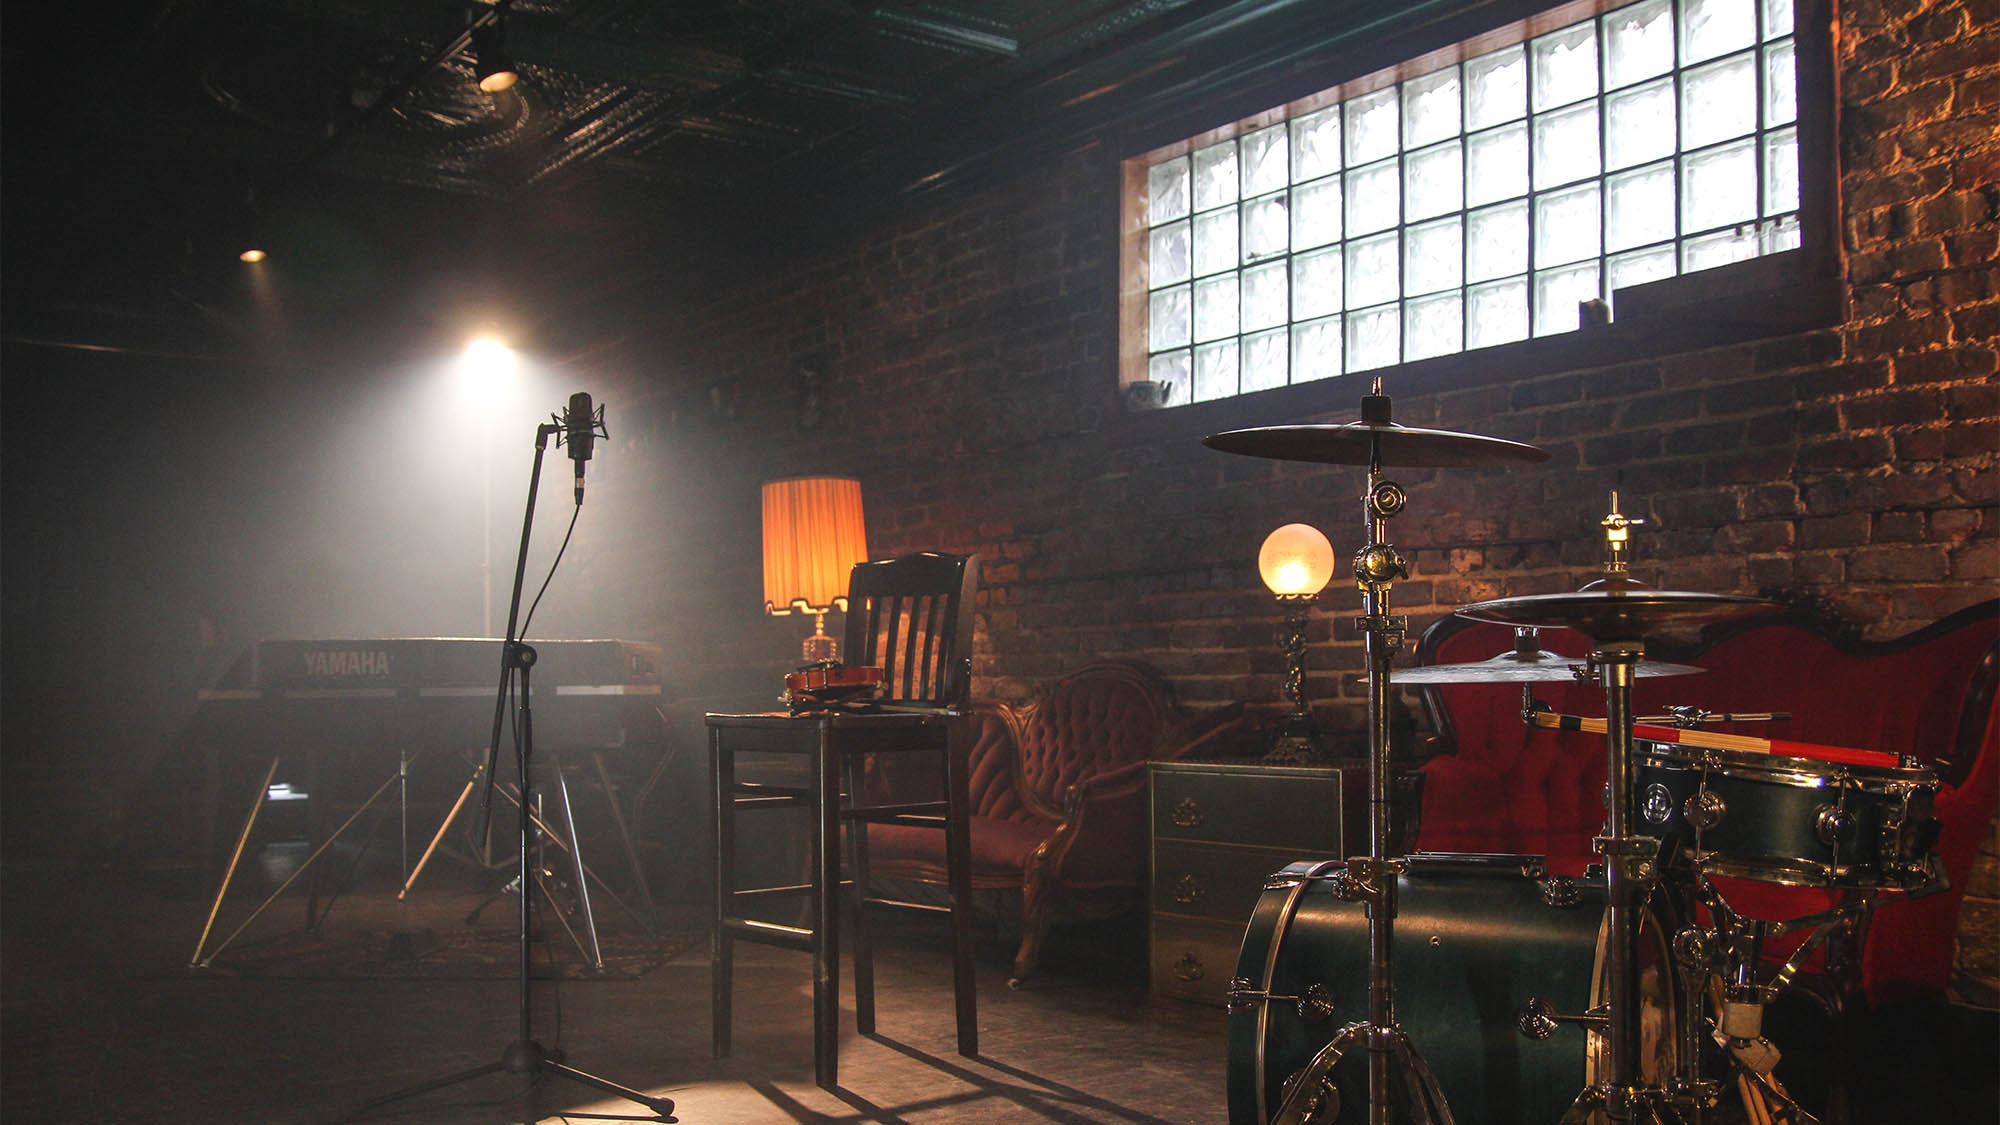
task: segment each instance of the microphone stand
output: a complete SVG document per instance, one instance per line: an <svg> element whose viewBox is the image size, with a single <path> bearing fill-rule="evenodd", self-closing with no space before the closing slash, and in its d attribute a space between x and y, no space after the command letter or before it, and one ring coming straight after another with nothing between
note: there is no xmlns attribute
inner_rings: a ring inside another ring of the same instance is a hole
<svg viewBox="0 0 2000 1125"><path fill-rule="evenodd" d="M653 1096L566 1065L561 1051L546 1048L533 1037L531 997L531 892L535 883L530 864L530 840L533 829L531 668L536 659L535 651L517 636L526 564L542 466L549 439L565 428L551 421L539 425L514 578L487 762L480 835L485 837L497 755L511 687L518 676L519 702L519 814L517 823L519 846L519 1035L503 1051L498 1061L412 1086L364 1103L357 1114L408 1098L502 1071L515 1074L554 1074L642 1105L654 1114L653 1120L675 1122L671 1098Z"/></svg>

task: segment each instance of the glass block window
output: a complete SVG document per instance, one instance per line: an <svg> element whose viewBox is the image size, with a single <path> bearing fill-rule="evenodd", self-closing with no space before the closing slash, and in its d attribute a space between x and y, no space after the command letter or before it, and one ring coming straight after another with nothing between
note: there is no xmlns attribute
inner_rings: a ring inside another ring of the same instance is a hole
<svg viewBox="0 0 2000 1125"><path fill-rule="evenodd" d="M1128 304L1128 316L1144 317L1145 377L1172 385L1169 404L1204 401L1577 329L1580 302L1609 298L1619 288L1794 248L1800 244L1797 91L1791 0L1643 0L1422 73L1378 82L1364 92L1334 91L1146 158L1131 230L1142 230L1144 301Z"/></svg>

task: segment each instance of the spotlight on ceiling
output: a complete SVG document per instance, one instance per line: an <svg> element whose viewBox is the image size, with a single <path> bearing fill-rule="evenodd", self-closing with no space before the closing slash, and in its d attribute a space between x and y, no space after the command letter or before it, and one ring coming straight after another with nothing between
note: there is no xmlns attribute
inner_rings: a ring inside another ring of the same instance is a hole
<svg viewBox="0 0 2000 1125"><path fill-rule="evenodd" d="M504 49L502 24L496 22L477 25L472 31L472 39L475 56L475 74L480 88L487 93L497 93L515 86L519 76L514 62Z"/></svg>

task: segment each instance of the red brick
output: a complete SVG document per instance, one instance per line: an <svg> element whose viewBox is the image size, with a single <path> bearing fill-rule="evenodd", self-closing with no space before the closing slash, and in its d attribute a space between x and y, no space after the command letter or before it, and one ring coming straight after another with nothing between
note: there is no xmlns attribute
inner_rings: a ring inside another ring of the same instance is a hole
<svg viewBox="0 0 2000 1125"><path fill-rule="evenodd" d="M1993 374L1996 368L1996 352L1990 348L1958 347L1898 357L1892 363L1898 383L1936 383L1985 378Z"/></svg>
<svg viewBox="0 0 2000 1125"><path fill-rule="evenodd" d="M1848 577L1854 581L1936 581L1949 576L1950 560L1942 546L1917 546L1870 547L1855 551L1848 561Z"/></svg>
<svg viewBox="0 0 2000 1125"><path fill-rule="evenodd" d="M1982 512L1971 509L1953 509L1931 513L1929 538L1939 541L1953 542L1971 538L1980 530L1983 522Z"/></svg>
<svg viewBox="0 0 2000 1125"><path fill-rule="evenodd" d="M1800 549L1848 548L1867 544L1872 519L1865 513L1854 513L1827 518L1809 517L1798 521L1797 542Z"/></svg>

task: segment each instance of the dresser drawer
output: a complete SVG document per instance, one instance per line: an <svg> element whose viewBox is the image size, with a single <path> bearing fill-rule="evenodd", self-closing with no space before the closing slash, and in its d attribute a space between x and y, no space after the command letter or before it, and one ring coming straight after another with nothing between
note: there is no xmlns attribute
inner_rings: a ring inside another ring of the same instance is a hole
<svg viewBox="0 0 2000 1125"><path fill-rule="evenodd" d="M1155 840L1194 840L1298 850L1303 853L1342 854L1343 772L1332 769L1232 766L1191 763L1161 763L1151 768L1152 829Z"/></svg>
<svg viewBox="0 0 2000 1125"><path fill-rule="evenodd" d="M1151 909L1155 912L1187 915L1247 924L1267 877L1289 864L1304 859L1340 858L1329 852L1303 852L1297 849L1253 848L1191 841L1157 840L1154 847L1151 886Z"/></svg>
<svg viewBox="0 0 2000 1125"><path fill-rule="evenodd" d="M1228 987L1247 927L1247 920L1232 923L1219 920L1155 914L1153 918L1150 946L1150 986L1155 994L1216 1005L1225 1004Z"/></svg>

